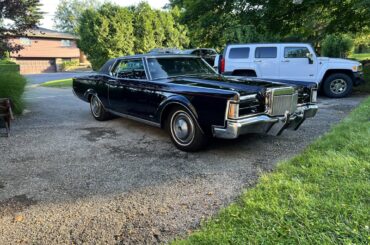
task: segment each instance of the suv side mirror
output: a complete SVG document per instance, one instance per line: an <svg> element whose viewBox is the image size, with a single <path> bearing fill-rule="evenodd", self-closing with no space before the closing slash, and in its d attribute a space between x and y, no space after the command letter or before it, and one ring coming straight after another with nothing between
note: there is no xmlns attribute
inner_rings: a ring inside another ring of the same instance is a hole
<svg viewBox="0 0 370 245"><path fill-rule="evenodd" d="M309 64L313 64L313 54L311 53L307 53L306 56L308 58L309 62Z"/></svg>

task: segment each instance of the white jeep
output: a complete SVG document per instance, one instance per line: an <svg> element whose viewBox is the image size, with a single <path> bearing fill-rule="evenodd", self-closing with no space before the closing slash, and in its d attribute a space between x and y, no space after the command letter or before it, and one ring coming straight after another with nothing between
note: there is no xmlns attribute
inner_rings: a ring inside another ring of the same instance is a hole
<svg viewBox="0 0 370 245"><path fill-rule="evenodd" d="M361 63L351 60L322 57L317 57L314 50L310 44L298 43L272 43L268 44L237 44L227 45L222 55L215 60L215 65L221 74L235 76L246 76L257 77L267 79L286 80L290 80L306 82L313 82L317 83L319 88L329 97L337 98L344 97L350 94L353 86L360 84L363 79L363 73Z"/></svg>

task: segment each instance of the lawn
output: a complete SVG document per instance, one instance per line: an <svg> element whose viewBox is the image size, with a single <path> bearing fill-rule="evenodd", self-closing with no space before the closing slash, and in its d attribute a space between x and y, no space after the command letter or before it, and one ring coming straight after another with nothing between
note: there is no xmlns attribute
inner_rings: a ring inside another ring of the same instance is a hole
<svg viewBox="0 0 370 245"><path fill-rule="evenodd" d="M370 53L363 53L359 54L353 54L348 57L354 59L358 60L362 61L360 60L365 60L369 59L370 61Z"/></svg>
<svg viewBox="0 0 370 245"><path fill-rule="evenodd" d="M288 161L280 163L274 172L262 176L255 187L246 191L237 202L222 210L218 215L202 225L199 231L195 232L185 240L174 241L174 244L370 244L370 238L370 113L370 97L361 106L353 111L351 115L325 135L309 146L303 153Z"/></svg>
<svg viewBox="0 0 370 245"><path fill-rule="evenodd" d="M69 79L65 79L50 81L46 82L41 84L41 86L46 87L53 87L60 88L71 87L72 85L72 80L71 78Z"/></svg>

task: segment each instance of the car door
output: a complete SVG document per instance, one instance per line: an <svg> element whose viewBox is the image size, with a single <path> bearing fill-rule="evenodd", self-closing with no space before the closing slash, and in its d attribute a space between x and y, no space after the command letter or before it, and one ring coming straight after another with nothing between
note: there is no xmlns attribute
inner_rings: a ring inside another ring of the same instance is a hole
<svg viewBox="0 0 370 245"><path fill-rule="evenodd" d="M264 78L278 79L279 77L279 69L278 50L277 46L257 46L255 49L254 57L254 61L256 68L258 76Z"/></svg>
<svg viewBox="0 0 370 245"><path fill-rule="evenodd" d="M310 61L307 57L307 53L310 53L309 49L304 46L284 46L281 58L280 67L280 79L303 81L314 81L316 72L317 66L316 62Z"/></svg>
<svg viewBox="0 0 370 245"><path fill-rule="evenodd" d="M156 84L149 81L144 65L143 59L124 59L117 62L116 66L113 69L112 78L109 82L109 99L112 110L127 115L149 120L153 119L158 106L157 97L158 97Z"/></svg>

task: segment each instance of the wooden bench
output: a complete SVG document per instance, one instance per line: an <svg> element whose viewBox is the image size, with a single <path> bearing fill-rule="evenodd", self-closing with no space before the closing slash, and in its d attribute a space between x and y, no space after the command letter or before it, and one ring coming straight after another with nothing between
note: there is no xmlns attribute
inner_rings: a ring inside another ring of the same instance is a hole
<svg viewBox="0 0 370 245"><path fill-rule="evenodd" d="M10 121L14 119L12 110L10 100L6 98L0 98L0 127L5 127L6 131L6 136L9 137L10 135Z"/></svg>

